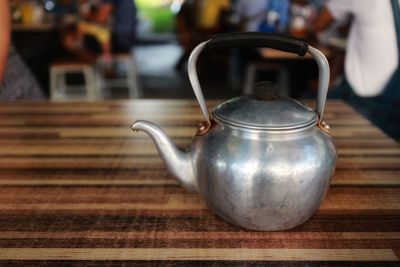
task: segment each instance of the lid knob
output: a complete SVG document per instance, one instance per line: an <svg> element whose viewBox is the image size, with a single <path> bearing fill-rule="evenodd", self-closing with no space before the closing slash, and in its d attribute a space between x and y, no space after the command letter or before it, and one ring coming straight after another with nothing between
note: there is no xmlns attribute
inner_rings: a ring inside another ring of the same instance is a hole
<svg viewBox="0 0 400 267"><path fill-rule="evenodd" d="M263 81L255 84L255 97L260 100L262 100L271 101L275 99L276 95L277 88L277 84L273 82L269 81Z"/></svg>

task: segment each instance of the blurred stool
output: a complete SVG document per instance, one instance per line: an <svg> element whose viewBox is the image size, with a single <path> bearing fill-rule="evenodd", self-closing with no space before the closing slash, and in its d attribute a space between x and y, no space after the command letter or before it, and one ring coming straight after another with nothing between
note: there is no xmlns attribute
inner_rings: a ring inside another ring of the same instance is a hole
<svg viewBox="0 0 400 267"><path fill-rule="evenodd" d="M94 69L92 65L85 63L79 63L66 62L62 63L55 63L51 65L50 70L50 97L52 101L60 101L83 100L87 100L92 101L99 100L101 97L96 79L96 74ZM84 85L68 85L66 77L71 74L76 74L81 73L84 79ZM81 93L77 93L78 90Z"/></svg>
<svg viewBox="0 0 400 267"><path fill-rule="evenodd" d="M254 90L254 86L256 82L256 77L258 72L262 71L267 72L276 72L276 82L278 86L278 95L283 96L290 96L289 71L284 64L265 62L250 62L246 70L246 74L244 79L243 94L248 95L252 94Z"/></svg>
<svg viewBox="0 0 400 267"><path fill-rule="evenodd" d="M113 54L110 62L106 62L102 59L99 60L97 64L97 69L99 70L102 90L104 95L109 98L111 95L111 90L126 88L128 88L129 98L139 98L141 95L141 89L138 83L138 75L133 56L130 54Z"/></svg>

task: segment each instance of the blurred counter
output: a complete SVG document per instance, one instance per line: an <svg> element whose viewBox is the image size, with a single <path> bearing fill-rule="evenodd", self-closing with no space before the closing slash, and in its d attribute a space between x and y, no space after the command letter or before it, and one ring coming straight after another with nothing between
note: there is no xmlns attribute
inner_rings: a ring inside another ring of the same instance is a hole
<svg viewBox="0 0 400 267"><path fill-rule="evenodd" d="M12 31L15 32L29 31L40 32L45 32L52 31L56 29L56 24L50 23L39 23L31 24L17 23L13 23L12 26Z"/></svg>

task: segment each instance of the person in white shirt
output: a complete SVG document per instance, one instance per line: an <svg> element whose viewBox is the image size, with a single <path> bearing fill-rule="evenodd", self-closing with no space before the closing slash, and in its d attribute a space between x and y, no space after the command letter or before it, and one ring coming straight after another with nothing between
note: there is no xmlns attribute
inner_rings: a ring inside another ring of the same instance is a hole
<svg viewBox="0 0 400 267"><path fill-rule="evenodd" d="M234 7L234 13L241 25L241 29L239 30L251 32L258 31L258 28L261 22L265 19L266 15L266 10L269 0L236 0Z"/></svg>
<svg viewBox="0 0 400 267"><path fill-rule="evenodd" d="M347 52L345 62L345 70L346 78L356 94L363 97L373 97L379 95L384 89L391 76L397 68L398 64L398 50L396 42L396 33L393 13L390 0L329 0L323 12L324 20L317 23L317 31L323 29L333 21L343 21L347 17L352 16L352 22L350 32L348 38Z"/></svg>
<svg viewBox="0 0 400 267"><path fill-rule="evenodd" d="M347 45L345 60L345 80L341 86L333 90L334 95L336 90L354 107L389 134L396 138L400 138L400 72L399 68L400 30L400 13L398 0L328 0L315 24L315 31L320 32L327 28L335 21L342 21L347 18L351 17L351 25Z"/></svg>

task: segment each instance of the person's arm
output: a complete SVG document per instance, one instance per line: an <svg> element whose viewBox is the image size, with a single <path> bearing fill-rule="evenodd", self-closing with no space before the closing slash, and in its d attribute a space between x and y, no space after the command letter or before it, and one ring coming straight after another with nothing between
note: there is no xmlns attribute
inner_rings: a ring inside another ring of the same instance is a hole
<svg viewBox="0 0 400 267"><path fill-rule="evenodd" d="M9 5L8 0L1 0L0 3L0 82L3 82L5 69L8 57L9 50L10 44L10 27L11 21L10 23Z"/></svg>
<svg viewBox="0 0 400 267"><path fill-rule="evenodd" d="M110 23L112 15L113 12L115 7L114 6L112 2L110 1L103 0L102 4L99 7L98 12L96 16L96 23L98 23L102 25L106 25Z"/></svg>
<svg viewBox="0 0 400 267"><path fill-rule="evenodd" d="M325 3L325 5L316 21L314 25L316 32L320 32L326 29L330 26L332 22L337 21L342 22L344 21L357 10L357 6L358 2L350 0L330 0Z"/></svg>
<svg viewBox="0 0 400 267"><path fill-rule="evenodd" d="M324 7L321 12L316 21L314 25L314 28L316 32L320 32L325 30L326 29L333 23L334 19L331 13L328 8Z"/></svg>

